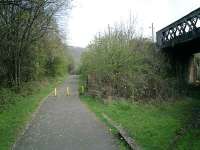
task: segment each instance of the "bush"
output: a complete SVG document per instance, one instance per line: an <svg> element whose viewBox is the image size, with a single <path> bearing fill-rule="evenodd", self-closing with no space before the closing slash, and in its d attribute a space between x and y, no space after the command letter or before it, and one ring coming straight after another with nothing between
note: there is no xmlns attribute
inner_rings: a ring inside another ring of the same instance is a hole
<svg viewBox="0 0 200 150"><path fill-rule="evenodd" d="M19 101L21 97L20 96L16 96L16 93L13 91L9 89L2 88L1 90L0 88L0 112L1 112L11 105L14 104L18 99Z"/></svg>
<svg viewBox="0 0 200 150"><path fill-rule="evenodd" d="M89 94L94 93L98 96L100 92L101 97L108 97L108 96L129 98L139 100L159 99L161 100L170 98L178 95L178 82L170 73L171 67L167 61L166 57L160 52L156 48L155 44L148 39L136 36L135 35L132 27L130 28L125 28L125 24L124 26L116 27L113 29L108 28L108 31L94 39L87 48L88 50L83 54L82 59L82 65L80 69L82 82L84 82Z"/></svg>

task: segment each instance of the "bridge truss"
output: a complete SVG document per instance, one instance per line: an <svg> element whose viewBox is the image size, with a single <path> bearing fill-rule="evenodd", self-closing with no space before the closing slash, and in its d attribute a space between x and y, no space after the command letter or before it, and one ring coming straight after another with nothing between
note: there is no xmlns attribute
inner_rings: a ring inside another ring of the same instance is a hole
<svg viewBox="0 0 200 150"><path fill-rule="evenodd" d="M177 44L186 42L200 37L200 7L192 12L180 19L166 27L162 29L156 33L157 37L157 44L159 48L166 48L175 46Z"/></svg>

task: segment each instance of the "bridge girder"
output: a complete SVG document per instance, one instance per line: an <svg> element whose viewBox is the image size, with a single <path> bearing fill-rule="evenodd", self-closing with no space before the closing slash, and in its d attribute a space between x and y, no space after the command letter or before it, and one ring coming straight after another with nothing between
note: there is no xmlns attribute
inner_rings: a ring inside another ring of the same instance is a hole
<svg viewBox="0 0 200 150"><path fill-rule="evenodd" d="M192 12L173 23L166 27L162 29L156 33L157 37L157 44L158 48L171 51L175 53L183 53L192 54L198 52L200 52L200 7Z"/></svg>

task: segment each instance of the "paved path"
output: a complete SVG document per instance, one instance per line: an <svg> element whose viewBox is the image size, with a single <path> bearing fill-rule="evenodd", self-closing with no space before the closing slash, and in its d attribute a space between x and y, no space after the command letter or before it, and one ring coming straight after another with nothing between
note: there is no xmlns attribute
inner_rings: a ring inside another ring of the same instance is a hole
<svg viewBox="0 0 200 150"><path fill-rule="evenodd" d="M78 96L77 87L77 76L70 76L66 82L57 89L58 95L57 97L49 96L39 109L39 113L37 113L30 126L16 144L13 150L117 150L118 148L113 137L106 127L97 119L93 113L89 111L86 107L80 100ZM66 86L69 86L71 94L70 96L65 96Z"/></svg>

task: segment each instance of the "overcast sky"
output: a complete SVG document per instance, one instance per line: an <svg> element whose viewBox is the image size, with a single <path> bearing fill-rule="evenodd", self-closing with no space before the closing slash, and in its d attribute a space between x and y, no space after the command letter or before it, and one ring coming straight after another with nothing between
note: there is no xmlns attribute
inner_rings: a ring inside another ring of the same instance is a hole
<svg viewBox="0 0 200 150"><path fill-rule="evenodd" d="M118 22L127 21L131 13L136 19L138 27L143 34L145 36L149 37L151 34L151 29L150 27L153 21L155 28L155 32L162 28L182 17L200 6L200 0L74 0L73 4L73 8L70 13L69 17L64 17L61 19L62 25L67 32L67 44L75 46L86 47L87 45L93 38L98 32L102 32L107 28L108 24L113 25ZM68 24L64 25L68 20Z"/></svg>

